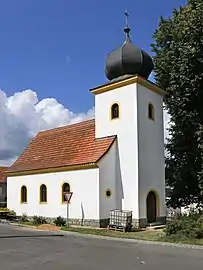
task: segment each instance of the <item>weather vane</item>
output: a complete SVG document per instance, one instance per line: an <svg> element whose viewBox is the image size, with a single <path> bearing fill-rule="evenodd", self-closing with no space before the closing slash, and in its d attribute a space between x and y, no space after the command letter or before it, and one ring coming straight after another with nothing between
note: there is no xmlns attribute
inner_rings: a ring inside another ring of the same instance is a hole
<svg viewBox="0 0 203 270"><path fill-rule="evenodd" d="M126 8L125 12L126 26L127 28L128 26L128 20L129 14Z"/></svg>

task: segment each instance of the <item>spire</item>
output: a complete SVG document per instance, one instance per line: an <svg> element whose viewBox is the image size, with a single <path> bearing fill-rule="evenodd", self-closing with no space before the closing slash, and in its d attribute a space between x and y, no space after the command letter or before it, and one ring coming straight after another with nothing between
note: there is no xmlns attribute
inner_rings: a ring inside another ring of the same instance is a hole
<svg viewBox="0 0 203 270"><path fill-rule="evenodd" d="M110 81L117 78L121 77L125 75L137 75L146 79L148 79L149 76L154 67L152 59L148 54L141 49L134 45L130 39L130 30L128 22L129 15L126 9L125 13L125 26L124 30L125 34L125 40L122 45L110 52L107 57L106 62L105 72L106 76Z"/></svg>
<svg viewBox="0 0 203 270"><path fill-rule="evenodd" d="M129 28L128 21L129 14L126 8L124 15L125 13L125 26L124 31L126 34L126 42L128 40L129 42L130 38L129 34L131 29Z"/></svg>

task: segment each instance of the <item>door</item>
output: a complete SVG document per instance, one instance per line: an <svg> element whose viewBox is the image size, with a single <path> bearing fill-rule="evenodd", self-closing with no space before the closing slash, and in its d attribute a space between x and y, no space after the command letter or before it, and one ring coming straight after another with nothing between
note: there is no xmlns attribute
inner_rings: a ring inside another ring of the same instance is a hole
<svg viewBox="0 0 203 270"><path fill-rule="evenodd" d="M148 194L147 199L147 217L148 223L156 222L157 216L157 212L156 197L155 193L152 191L151 190Z"/></svg>

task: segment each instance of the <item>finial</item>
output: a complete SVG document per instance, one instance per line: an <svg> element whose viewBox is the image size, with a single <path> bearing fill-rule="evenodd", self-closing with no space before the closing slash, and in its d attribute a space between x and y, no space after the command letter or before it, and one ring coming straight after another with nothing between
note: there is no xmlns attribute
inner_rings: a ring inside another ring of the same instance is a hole
<svg viewBox="0 0 203 270"><path fill-rule="evenodd" d="M125 13L126 23L126 27L128 27L128 20L129 14L126 8Z"/></svg>
<svg viewBox="0 0 203 270"><path fill-rule="evenodd" d="M124 31L126 34L126 38L129 39L129 35L130 29L128 24L128 20L129 14L126 8L124 15L125 13L125 18L126 24L124 30Z"/></svg>

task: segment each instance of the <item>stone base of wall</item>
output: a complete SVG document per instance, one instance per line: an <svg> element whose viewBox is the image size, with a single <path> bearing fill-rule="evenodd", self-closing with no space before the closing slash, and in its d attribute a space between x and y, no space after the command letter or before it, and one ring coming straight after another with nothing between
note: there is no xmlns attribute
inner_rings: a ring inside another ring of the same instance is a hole
<svg viewBox="0 0 203 270"><path fill-rule="evenodd" d="M145 228L147 225L147 219L143 219L145 218L141 219L133 219L132 222L132 227L135 228Z"/></svg>
<svg viewBox="0 0 203 270"><path fill-rule="evenodd" d="M105 228L108 226L109 222L109 218L105 219L101 219L99 220L91 219L83 219L85 220L79 219L68 219L69 225L84 226L95 227ZM135 228L146 228L148 224L146 217L141 219L133 219L132 222L132 227ZM156 222L160 224L158 225L165 225L166 223L166 217L164 216L162 217L157 217L157 221ZM56 218L46 218L47 222L51 224L53 224L53 223ZM29 220L32 220L32 217L29 217Z"/></svg>
<svg viewBox="0 0 203 270"><path fill-rule="evenodd" d="M107 227L109 223L109 219L102 219L98 220L92 219L83 219L85 220L77 219L69 219L69 224L72 225L85 226L94 227L98 227L105 228Z"/></svg>
<svg viewBox="0 0 203 270"><path fill-rule="evenodd" d="M107 227L109 223L109 219L102 219L98 220L94 219L83 219L85 220L79 219L69 219L68 221L69 225L84 226L95 227L99 228L98 227L104 228ZM55 219L57 218L54 218L46 217L46 221L51 224L53 224ZM31 221L33 217L26 217ZM64 218L65 220L67 219L65 218Z"/></svg>

